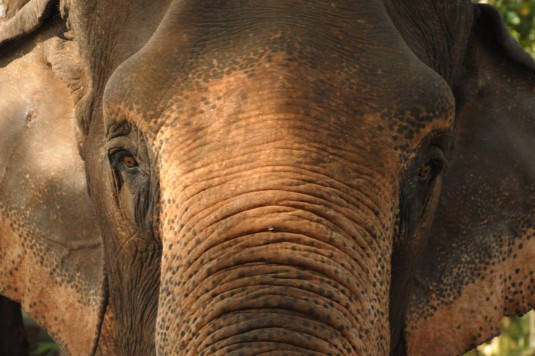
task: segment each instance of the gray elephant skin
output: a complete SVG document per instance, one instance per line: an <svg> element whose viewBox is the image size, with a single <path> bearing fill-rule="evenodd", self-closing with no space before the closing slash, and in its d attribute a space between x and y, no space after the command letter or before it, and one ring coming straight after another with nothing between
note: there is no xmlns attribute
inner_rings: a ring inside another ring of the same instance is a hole
<svg viewBox="0 0 535 356"><path fill-rule="evenodd" d="M176 0L123 2L104 0L4 1L0 27L0 286L2 318L0 322L1 350L25 350L18 314L19 304L52 334L66 354L171 355L335 354L340 355L458 355L497 334L502 316L523 314L535 306L535 61L509 36L495 8L463 0L381 1L242 1Z"/></svg>

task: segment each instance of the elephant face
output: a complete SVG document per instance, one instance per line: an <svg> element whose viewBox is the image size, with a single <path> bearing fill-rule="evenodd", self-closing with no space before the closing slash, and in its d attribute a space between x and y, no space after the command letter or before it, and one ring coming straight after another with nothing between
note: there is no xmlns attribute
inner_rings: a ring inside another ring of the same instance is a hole
<svg viewBox="0 0 535 356"><path fill-rule="evenodd" d="M496 309L488 323L511 310L498 308L506 299L521 312L533 305L533 280L524 282L521 290L506 289L512 266L519 276L530 276L533 250L533 107L534 65L498 29L492 37L481 34L500 27L489 7L473 7L468 1L415 7L411 2L301 2L266 4L251 2L137 2L125 10L110 2L71 1L61 5L89 78L83 84L87 94L75 102L82 153L91 197L101 228L117 352L131 354L292 353L375 354L423 352L447 324L453 329L465 322L464 310L477 310L473 291L488 284L489 303ZM459 342L435 353L457 353L492 334L481 320L477 334L469 327L448 334ZM523 139L512 146L513 136L502 137L496 127L520 128ZM499 98L497 88L507 88L514 107ZM472 259L483 241L491 250ZM505 163L492 165L493 156ZM496 289L508 291L491 297Z"/></svg>
<svg viewBox="0 0 535 356"><path fill-rule="evenodd" d="M247 6L240 12L233 6L205 8L172 4L155 34L137 54L120 64L106 83L102 101L103 115L91 122L84 154L90 176L91 190L99 210L107 252L116 259L109 276L112 298L117 301L118 329L131 330L142 321L155 321L155 329L140 329L136 338L118 342L135 353L154 346L135 344L155 334L155 349L162 353L290 350L301 353L312 349L327 353L387 353L389 348L389 315L399 317L409 294L404 293L412 265L400 251L398 263L406 265L404 273L392 272L390 261L393 250L409 244L416 250L424 240L414 241L413 236L435 195L454 118L455 102L447 82L412 54L384 13L373 22L360 21L364 16L362 8L294 5L268 9L263 6ZM359 40L374 34L381 46ZM390 309L389 296L391 292L399 299ZM324 12L332 12L332 18L317 17ZM397 273L396 287L391 282L391 273ZM404 86L389 85L397 78Z"/></svg>

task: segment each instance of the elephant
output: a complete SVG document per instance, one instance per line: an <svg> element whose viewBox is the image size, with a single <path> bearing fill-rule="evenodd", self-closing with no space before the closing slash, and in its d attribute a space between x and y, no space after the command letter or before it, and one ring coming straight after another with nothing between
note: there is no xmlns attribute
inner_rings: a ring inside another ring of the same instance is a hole
<svg viewBox="0 0 535 356"><path fill-rule="evenodd" d="M74 121L74 97L71 93L80 92L80 88L68 88L63 79L79 73L65 65L77 50L59 38L65 31L63 20L55 19L43 24L35 22L40 29L19 43L13 39L24 36L19 25L21 12L15 5L7 3L9 11L0 24L1 31L0 78L0 153L0 271L0 355L21 355L29 352L21 316L20 305L55 338L64 350L77 355L89 354L99 333L97 326L102 318L100 311L105 292L104 286L103 255L99 229L87 189L85 170L79 154ZM114 324L110 309L107 314L99 349L101 355L113 349L113 332L106 331Z"/></svg>
<svg viewBox="0 0 535 356"><path fill-rule="evenodd" d="M57 122L57 115L48 115L48 125L72 132L66 142L76 142L77 148L64 157L70 171L86 178L83 209L93 209L99 230L80 238L94 248L81 251L80 261L93 252L103 266L87 274L86 265L72 264L64 273L78 273L81 289L71 288L76 298L91 296L85 315L91 342L83 347L88 353L97 352L101 338L111 340L115 354L360 354L385 355L459 354L495 335L501 316L525 313L535 305L534 263L535 255L535 63L507 33L497 11L492 6L473 4L469 0L278 1L142 0L127 4L100 0L32 1L15 13L11 31L1 31L0 46L19 56L11 47L29 41L45 45L46 39L34 37L56 22L53 54L69 52L69 60L49 65L68 90L45 101L52 104L72 100L74 124ZM65 341L68 335L49 309L42 311L66 353L84 352ZM15 192L17 188L2 181L2 191ZM34 251L53 255L52 245ZM44 225L61 223L46 215ZM60 186L72 176L61 174ZM55 206L56 194L45 206ZM67 277L66 286L78 285Z"/></svg>

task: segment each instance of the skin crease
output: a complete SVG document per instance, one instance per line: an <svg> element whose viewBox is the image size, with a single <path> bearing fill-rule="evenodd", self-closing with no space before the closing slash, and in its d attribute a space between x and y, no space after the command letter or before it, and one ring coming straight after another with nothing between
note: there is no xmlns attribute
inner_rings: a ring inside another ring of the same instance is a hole
<svg viewBox="0 0 535 356"><path fill-rule="evenodd" d="M436 337L449 331L456 340L454 354L493 333L488 326L512 308L498 309L504 301L524 312L529 305L530 284L512 285L516 275L530 277L532 253L533 201L509 199L524 228L511 246L515 252L500 262L501 276L487 263L464 264L455 250L441 244L433 219L436 204L441 218L440 176L427 191L420 177L437 151L432 146L446 147L455 120L455 135L462 133L464 108L468 117L524 117L533 110L532 81L519 85L504 66L500 89L509 88L517 104L504 110L496 108L497 98L479 104L478 87L497 80L487 68L493 64L485 61L465 62L472 15L470 2L429 2L415 9L412 2L321 3L305 2L267 6L244 1L224 3L179 1L151 6L139 2L125 9L111 2L70 1L60 4L93 82L83 84L89 94L74 101L81 134L79 138L92 198L101 224L110 292L109 309L117 318L106 313L104 335L115 332L116 354L238 354L277 353L402 354L406 345L414 355ZM461 327L461 332L441 329L445 316L451 316L446 325L457 327L481 287L489 290L489 311L477 322L477 330ZM525 161L511 167L511 176L529 190L515 172L530 171L529 145ZM476 190L467 192L449 211L458 211L465 200L487 198ZM451 163L443 180L472 175ZM440 278L452 268L461 277L458 282ZM470 233L462 237L477 247L481 235ZM489 245L506 256L509 251L489 237ZM516 62L515 56L507 49L493 55ZM424 264L435 257L441 260L436 270ZM524 77L534 69L525 65L515 78ZM134 158L139 166L129 170L122 163ZM447 225L450 232L473 225ZM475 226L493 214L483 211ZM424 292L412 286L423 281ZM475 123L471 135L480 135ZM507 140L500 147L509 153ZM435 295L437 282L444 287ZM458 250L470 255L470 248Z"/></svg>
<svg viewBox="0 0 535 356"><path fill-rule="evenodd" d="M3 57L0 72L0 95L3 99L0 105L2 136L0 140L0 151L9 153L0 158L1 185L0 194L0 262L0 293L21 304L29 315L45 328L59 344L63 352L79 355L90 354L97 333L102 283L102 256L98 227L95 223L95 215L88 197L84 171L73 129L73 102L68 100L58 101L58 98L70 98L70 91L54 70L66 63L60 63L61 54L69 56L69 48L53 37L62 28L55 23L45 27L32 43L17 48L21 55L11 58ZM103 355L114 346L107 331L101 339L100 351ZM3 346L16 341L12 339L6 339ZM105 330L111 322L105 321Z"/></svg>

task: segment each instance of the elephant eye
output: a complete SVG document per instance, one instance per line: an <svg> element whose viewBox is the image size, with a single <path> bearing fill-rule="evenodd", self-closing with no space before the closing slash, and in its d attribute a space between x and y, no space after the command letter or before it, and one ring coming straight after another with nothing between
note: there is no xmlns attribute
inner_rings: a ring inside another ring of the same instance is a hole
<svg viewBox="0 0 535 356"><path fill-rule="evenodd" d="M418 172L418 179L423 182L432 182L433 178L440 174L442 170L444 164L442 158L432 158L423 165Z"/></svg>
<svg viewBox="0 0 535 356"><path fill-rule="evenodd" d="M122 168L130 173L134 173L138 170L139 166L138 162L132 153L126 150L122 149L118 149L110 152L110 160L113 166L117 169Z"/></svg>
<svg viewBox="0 0 535 356"><path fill-rule="evenodd" d="M131 155L124 155L122 159L122 161L126 167L131 168L138 166L138 164L135 158Z"/></svg>
<svg viewBox="0 0 535 356"><path fill-rule="evenodd" d="M426 179L429 178L432 172L432 168L431 164L426 164L419 172L418 174L420 178Z"/></svg>

